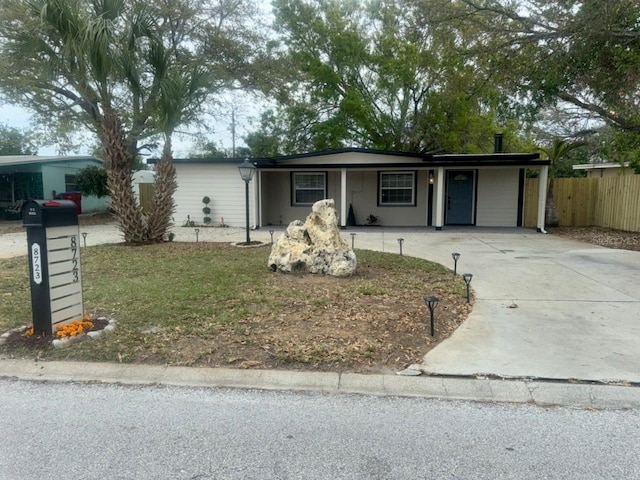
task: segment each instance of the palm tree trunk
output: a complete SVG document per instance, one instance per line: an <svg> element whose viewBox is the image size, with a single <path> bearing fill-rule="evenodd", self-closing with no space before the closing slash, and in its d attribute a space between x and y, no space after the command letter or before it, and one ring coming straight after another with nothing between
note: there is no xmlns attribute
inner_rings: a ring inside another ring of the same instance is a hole
<svg viewBox="0 0 640 480"><path fill-rule="evenodd" d="M173 163L171 143L171 138L167 136L160 161L156 166L156 182L154 199L147 218L148 234L148 238L150 242L161 242L173 223L172 216L175 210L175 203L173 196L177 188L177 177L175 167Z"/></svg>
<svg viewBox="0 0 640 480"><path fill-rule="evenodd" d="M130 167L131 163L125 139L125 135L120 120L111 108L105 106L101 128L101 140L105 156L104 164L108 177L108 185L111 195L111 206L119 223L119 227L124 236L125 242L133 244L142 244L147 242L146 230L143 217L133 192Z"/></svg>
<svg viewBox="0 0 640 480"><path fill-rule="evenodd" d="M547 194L545 209L545 225L549 227L559 227L559 215L558 211L557 206L554 199L554 179L552 176L549 180L549 184Z"/></svg>

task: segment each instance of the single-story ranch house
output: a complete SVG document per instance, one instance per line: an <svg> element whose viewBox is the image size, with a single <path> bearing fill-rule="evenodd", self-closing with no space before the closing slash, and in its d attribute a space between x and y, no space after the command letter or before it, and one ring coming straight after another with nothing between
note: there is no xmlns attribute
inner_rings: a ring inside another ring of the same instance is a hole
<svg viewBox="0 0 640 480"><path fill-rule="evenodd" d="M349 207L353 208L357 225L363 225L375 217L379 226L431 226L438 230L449 225L516 227L523 225L525 173L526 169L538 169L542 187L547 185L549 160L540 160L538 154L455 154L433 155L349 148L295 155L251 160L256 169L250 188L250 224L256 227L283 226L296 219L305 220L314 202L327 198L334 198L341 226L347 227ZM237 170L243 159L190 158L174 160L177 173L178 187L175 197L176 205L175 223L180 227L188 220L203 224L203 197L210 197L212 225L245 226L245 184ZM544 208L547 189L541 187L539 193L537 230L544 231Z"/></svg>

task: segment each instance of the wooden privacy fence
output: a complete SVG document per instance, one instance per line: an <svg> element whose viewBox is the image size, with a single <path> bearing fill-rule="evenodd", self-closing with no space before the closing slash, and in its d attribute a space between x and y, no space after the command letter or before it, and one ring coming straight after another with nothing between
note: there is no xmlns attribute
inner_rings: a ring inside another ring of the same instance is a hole
<svg viewBox="0 0 640 480"><path fill-rule="evenodd" d="M139 199L140 205L143 211L148 211L152 204L155 190L155 185L152 183L139 183Z"/></svg>
<svg viewBox="0 0 640 480"><path fill-rule="evenodd" d="M595 178L562 178L554 180L554 197L559 213L560 226L598 226L623 230L640 232L640 175L626 175L622 176ZM525 208L524 219L525 227L535 228L537 221L538 189L538 178L530 178L525 181Z"/></svg>

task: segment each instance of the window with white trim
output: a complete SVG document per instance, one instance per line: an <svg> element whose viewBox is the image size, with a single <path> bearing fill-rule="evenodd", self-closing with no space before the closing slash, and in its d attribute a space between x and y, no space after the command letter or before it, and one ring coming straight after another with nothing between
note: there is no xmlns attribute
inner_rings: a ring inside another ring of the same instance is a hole
<svg viewBox="0 0 640 480"><path fill-rule="evenodd" d="M380 187L379 192L379 204L389 206L415 206L415 186L416 172L379 172L379 183Z"/></svg>
<svg viewBox="0 0 640 480"><path fill-rule="evenodd" d="M293 205L312 205L316 202L326 198L326 173L322 172L292 172L293 199Z"/></svg>

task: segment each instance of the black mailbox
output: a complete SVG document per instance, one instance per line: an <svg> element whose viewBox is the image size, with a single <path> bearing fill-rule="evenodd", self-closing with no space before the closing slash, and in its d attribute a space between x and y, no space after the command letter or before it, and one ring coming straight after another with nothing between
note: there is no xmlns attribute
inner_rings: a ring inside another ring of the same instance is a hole
<svg viewBox="0 0 640 480"><path fill-rule="evenodd" d="M23 226L28 227L52 227L59 226L78 225L77 206L72 200L31 200L24 203L22 208Z"/></svg>
<svg viewBox="0 0 640 480"><path fill-rule="evenodd" d="M52 335L58 327L76 320L81 320L83 316L83 307L77 205L71 200L29 200L22 207L23 225L27 230L31 294L34 334Z"/></svg>

